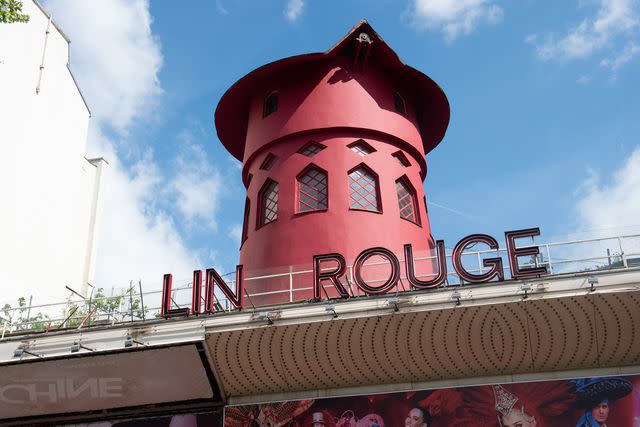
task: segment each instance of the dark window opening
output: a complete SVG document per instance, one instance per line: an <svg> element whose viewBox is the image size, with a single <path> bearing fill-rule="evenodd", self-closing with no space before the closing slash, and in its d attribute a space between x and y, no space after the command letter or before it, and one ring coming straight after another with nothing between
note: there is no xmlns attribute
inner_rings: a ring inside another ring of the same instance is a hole
<svg viewBox="0 0 640 427"><path fill-rule="evenodd" d="M406 107L404 99L398 92L394 92L393 94L395 110L399 113L404 116L406 116Z"/></svg>
<svg viewBox="0 0 640 427"><path fill-rule="evenodd" d="M410 163L406 156L400 151L396 151L392 155L403 167L409 167Z"/></svg>
<svg viewBox="0 0 640 427"><path fill-rule="evenodd" d="M276 156L271 153L269 153L265 158L260 167L260 169L265 170L270 170L276 162L277 160L277 156Z"/></svg>
<svg viewBox="0 0 640 427"><path fill-rule="evenodd" d="M278 93L276 92L272 92L265 98L263 110L263 117L266 117L273 113L277 112L278 108Z"/></svg>
<svg viewBox="0 0 640 427"><path fill-rule="evenodd" d="M244 219L242 231L241 242L241 246L247 240L248 236L248 227L250 212L250 202L249 198L246 198L245 202L244 215Z"/></svg>

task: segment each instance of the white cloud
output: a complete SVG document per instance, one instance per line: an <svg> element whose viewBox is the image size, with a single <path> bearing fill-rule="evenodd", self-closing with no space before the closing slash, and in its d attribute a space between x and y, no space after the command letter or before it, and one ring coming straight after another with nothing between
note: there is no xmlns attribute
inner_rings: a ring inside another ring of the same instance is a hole
<svg viewBox="0 0 640 427"><path fill-rule="evenodd" d="M242 233L242 224L235 224L230 227L228 234L228 237L232 239L236 244L238 248L240 245Z"/></svg>
<svg viewBox="0 0 640 427"><path fill-rule="evenodd" d="M224 6L222 2L222 0L216 0L215 5L216 3L216 8L219 13L223 15L228 15L229 13L228 11Z"/></svg>
<svg viewBox="0 0 640 427"><path fill-rule="evenodd" d="M166 185L166 179L160 173L150 151L131 167L125 168L114 151L106 155L111 159L107 174L108 179L104 186L103 213L98 239L99 242L95 284L108 290L113 286L120 288L126 286L129 281L141 279L145 290L159 290L163 273L174 273L174 278L188 278L192 269L201 265L198 255L188 249L177 231L172 219L168 214L155 206L158 195ZM102 139L102 145L107 146L112 143L99 134L93 134L93 139Z"/></svg>
<svg viewBox="0 0 640 427"><path fill-rule="evenodd" d="M535 46L537 56L543 60L557 59L568 60L587 58L607 48L614 50L619 50L619 44L627 43L635 37L639 22L636 0L598 0L599 7L594 16L585 18L578 24L569 29L566 34L560 37L550 33L543 36L536 34L528 36L525 41Z"/></svg>
<svg viewBox="0 0 640 427"><path fill-rule="evenodd" d="M640 234L640 161L640 147L637 147L621 167L603 180L596 171L590 170L588 178L584 181L576 194L577 198L575 207L576 225L574 231L567 236L565 240L601 239L581 243L554 247L552 253L555 260L568 260L589 259L586 261L558 263L554 268L555 272L600 268L615 265L621 261L620 255L623 251L628 258L640 258L640 237L627 237L619 240L617 236Z"/></svg>
<svg viewBox="0 0 640 427"><path fill-rule="evenodd" d="M95 120L113 127L120 132L124 132L133 120L147 114L154 101L161 92L160 84L157 76L162 64L162 56L159 42L151 31L151 19L148 0L115 0L107 2L48 0L45 5L63 29L71 37L71 66L82 90L87 97Z"/></svg>
<svg viewBox="0 0 640 427"><path fill-rule="evenodd" d="M576 81L576 82L581 85L588 85L590 81L590 77L586 75L580 75Z"/></svg>
<svg viewBox="0 0 640 427"><path fill-rule="evenodd" d="M633 59L637 55L640 53L640 46L634 43L629 43L622 51L610 58L603 59L600 63L601 66L611 69L613 71L614 75L619 69L621 67Z"/></svg>
<svg viewBox="0 0 640 427"><path fill-rule="evenodd" d="M623 232L632 228L640 229L640 169L640 147L637 147L632 153L623 166L612 174L610 183L603 183L597 172L591 172L590 177L583 183L576 209L579 224L578 231L586 231L607 230L605 234L611 234L616 231Z"/></svg>
<svg viewBox="0 0 640 427"><path fill-rule="evenodd" d="M481 23L495 24L503 19L503 9L493 0L413 0L409 11L413 23L417 26L441 30L447 40L453 40L463 34L469 34Z"/></svg>
<svg viewBox="0 0 640 427"><path fill-rule="evenodd" d="M196 221L200 221L214 231L217 227L215 216L222 187L222 180L217 170L212 167L202 146L195 144L190 144L184 147L176 162L179 169L169 184L169 191L175 198L175 206L190 226Z"/></svg>
<svg viewBox="0 0 640 427"><path fill-rule="evenodd" d="M134 121L148 120L162 91L158 75L163 60L159 40L152 34L148 0L113 0L107 3L100 2L48 0L46 6L71 40L71 66L93 114L89 137L91 155L102 155L109 161L104 184L103 214L98 237L95 284L108 290L127 286L130 280L142 279L145 290L158 290L164 273L173 272L175 278L189 278L191 270L201 266L199 253L188 248L178 231L171 212L163 209L163 203L178 200L178 212L189 220L202 219L206 213L210 224L215 224L205 208L206 198L199 199L203 191L216 194L215 170L209 168L196 144L183 144L188 148L180 155L177 175L167 177L154 160L151 148L130 140L127 134ZM194 170L190 168L191 156L198 155ZM118 135L118 142L107 136L114 129ZM123 152L127 154L128 163L123 162Z"/></svg>
<svg viewBox="0 0 640 427"><path fill-rule="evenodd" d="M284 13L285 16L288 21L293 22L297 21L301 15L304 8L304 0L288 0Z"/></svg>

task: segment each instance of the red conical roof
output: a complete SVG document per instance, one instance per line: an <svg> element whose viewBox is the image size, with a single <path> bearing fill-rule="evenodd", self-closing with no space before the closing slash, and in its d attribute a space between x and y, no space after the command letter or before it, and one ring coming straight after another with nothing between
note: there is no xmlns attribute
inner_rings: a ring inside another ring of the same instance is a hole
<svg viewBox="0 0 640 427"><path fill-rule="evenodd" d="M405 82L412 89L420 132L426 153L432 150L443 138L449 122L450 112L448 100L440 87L426 75L402 62L397 55L375 31L366 20L362 20L339 42L327 52L306 54L289 57L261 66L243 77L230 87L222 97L215 111L215 124L219 138L227 150L236 158L242 161L244 153L250 99L254 93L254 89L271 76L304 65L315 62L330 62L334 57L351 55L355 46L354 39L361 33L367 33L373 41L373 48L368 63L381 67L393 77Z"/></svg>

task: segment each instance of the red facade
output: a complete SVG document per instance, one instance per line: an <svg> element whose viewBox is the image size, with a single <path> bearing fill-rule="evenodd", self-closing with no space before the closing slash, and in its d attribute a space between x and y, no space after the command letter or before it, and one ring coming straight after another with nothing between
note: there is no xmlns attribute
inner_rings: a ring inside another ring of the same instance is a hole
<svg viewBox="0 0 640 427"><path fill-rule="evenodd" d="M217 107L215 118L219 138L231 154L243 161L243 180L247 188L247 204L240 261L249 277L289 270L292 265L296 271L310 266L314 255L338 252L351 264L360 252L368 248L381 246L402 255L404 244L411 243L417 256L430 253L433 246L423 187L426 171L425 155L442 140L449 118L449 107L444 93L431 79L401 62L395 54L364 20L327 53L302 55L281 60L259 68L241 79L228 90Z"/></svg>

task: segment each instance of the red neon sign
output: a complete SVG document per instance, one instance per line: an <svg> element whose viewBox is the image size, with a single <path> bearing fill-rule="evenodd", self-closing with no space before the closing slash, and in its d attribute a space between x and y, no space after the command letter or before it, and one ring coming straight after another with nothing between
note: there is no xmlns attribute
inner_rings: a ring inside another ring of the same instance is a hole
<svg viewBox="0 0 640 427"><path fill-rule="evenodd" d="M231 289L218 273L215 269L207 269L205 273L205 287L204 310L202 312L202 270L197 270L193 272L192 290L192 302L191 309L187 308L171 308L172 296L172 274L164 274L161 307L161 316L167 318L172 317L187 316L191 313L195 314L206 313L213 313L216 309L216 300L214 289L216 286L221 290L228 300L235 308L240 309L244 308L244 271L242 265L236 267L235 293Z"/></svg>
<svg viewBox="0 0 640 427"><path fill-rule="evenodd" d="M205 273L205 285L204 310L202 310L202 271L196 270L193 275L192 302L191 308L171 308L172 274L165 274L163 281L162 303L161 316L166 317L186 316L190 314L211 313L216 311L216 299L214 289L218 288L235 308L240 309L244 308L244 271L242 265L237 265L234 292L215 269L207 269ZM355 285L367 295L384 294L395 287L400 277L400 262L394 252L382 247L376 247L363 250L356 258L353 267L353 277ZM483 259L483 266L491 269L487 272L480 274L470 272L463 266L462 257L464 250L474 243L481 243L496 251L499 247L497 240L487 234L474 234L461 239L454 248L452 255L452 266L462 281L475 284L488 282L496 278L500 281L505 280L503 262L500 257ZM350 294L341 281L346 273L346 261L343 255L335 252L313 256L313 296L315 300L323 300L324 283L328 282L334 287L340 298L349 298ZM539 227L505 232L506 247L512 279L538 277L548 274L547 266L523 267L518 264L518 258L528 256L537 256L540 252L538 246L516 247L515 240L519 238L538 236L540 232ZM411 243L404 246L405 270L411 289L432 289L442 286L447 276L447 267L444 240L438 240L435 247L437 272L434 277L427 280L417 279ZM375 255L386 259L391 267L390 276L380 285L374 285L366 282L362 275L362 270L366 261ZM335 267L327 268L326 263L334 263Z"/></svg>

